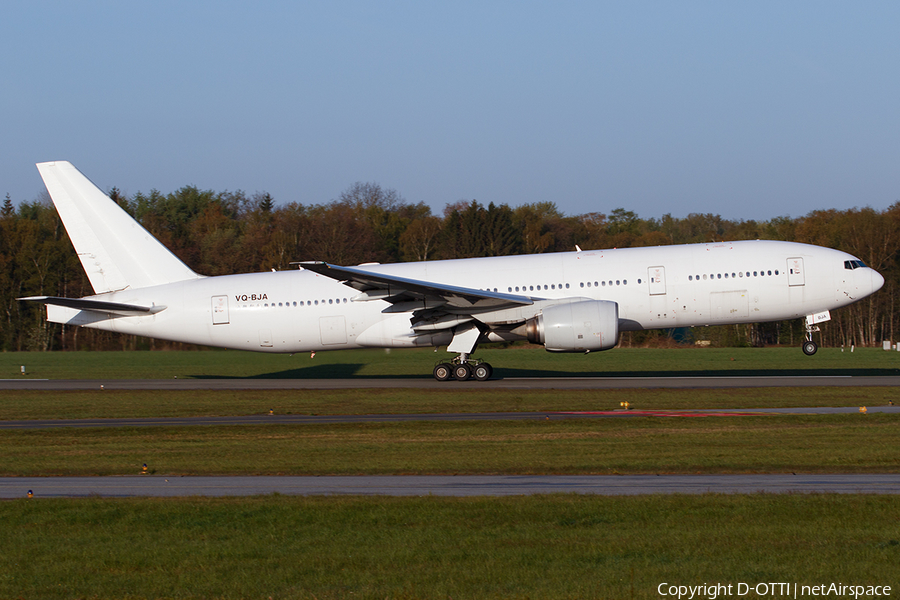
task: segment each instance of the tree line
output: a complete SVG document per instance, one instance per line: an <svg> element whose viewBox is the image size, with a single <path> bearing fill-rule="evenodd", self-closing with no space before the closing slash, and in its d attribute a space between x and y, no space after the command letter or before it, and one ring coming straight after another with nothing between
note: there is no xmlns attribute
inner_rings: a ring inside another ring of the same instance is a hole
<svg viewBox="0 0 900 600"><path fill-rule="evenodd" d="M853 254L886 277L883 290L855 305L834 312L815 339L823 346L872 346L900 335L892 298L900 279L897 258L900 251L900 201L880 212L871 208L814 211L799 218L777 217L767 221L731 220L712 214L643 218L624 208L572 216L563 214L552 201L514 206L472 200L446 204L442 215L434 215L427 204L408 202L396 191L371 183L356 183L331 202L319 204L288 203L278 206L268 193L219 192L187 186L169 194L140 192L130 197L113 188L108 195L196 272L209 276L286 269L296 260L320 260L347 265L570 251L577 245L583 250L753 239L797 241L839 249ZM0 347L1 351L183 347L170 343L45 323L42 308L15 300L20 297L42 295L80 297L94 293L49 197L14 206L8 194L0 211ZM707 342L722 346L799 344L804 334L802 319L788 322L624 334L624 345Z"/></svg>

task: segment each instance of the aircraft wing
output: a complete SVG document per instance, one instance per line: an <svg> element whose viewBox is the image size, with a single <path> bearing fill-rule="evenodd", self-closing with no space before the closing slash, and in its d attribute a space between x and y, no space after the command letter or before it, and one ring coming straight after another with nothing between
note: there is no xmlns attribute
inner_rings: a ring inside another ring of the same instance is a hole
<svg viewBox="0 0 900 600"><path fill-rule="evenodd" d="M344 283L361 292L352 300L361 301L381 299L393 304L422 302L422 308L434 309L443 308L447 313L460 314L471 314L532 305L534 300L525 296L454 286L426 281L410 279L372 271L363 268L335 266L324 262L299 262L302 268Z"/></svg>

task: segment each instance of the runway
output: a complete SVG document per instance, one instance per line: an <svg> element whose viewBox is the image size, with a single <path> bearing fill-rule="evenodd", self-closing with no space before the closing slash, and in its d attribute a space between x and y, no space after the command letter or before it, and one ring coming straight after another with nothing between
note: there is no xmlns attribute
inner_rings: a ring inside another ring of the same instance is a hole
<svg viewBox="0 0 900 600"><path fill-rule="evenodd" d="M787 414L848 414L859 413L859 407L799 407L794 408L686 410L637 410L502 412L468 413L423 413L344 415L253 415L186 417L114 418L64 419L0 421L0 430L22 430L59 428L193 426L232 425L299 425L369 423L389 423L419 421L469 421L514 420L518 421L541 420L653 417L667 418L676 417L730 417ZM867 406L867 413L900 414L900 406Z"/></svg>
<svg viewBox="0 0 900 600"><path fill-rule="evenodd" d="M108 477L40 477L0 478L0 499L26 498L30 489L36 499L51 498L103 497L112 498L139 497L244 496L278 493L288 495L444 496L508 496L563 493L606 495L678 494L835 493L900 494L900 474L770 474L766 475L682 475L578 476L556 475L436 476L332 476L314 477L278 476L198 477L130 476Z"/></svg>
<svg viewBox="0 0 900 600"><path fill-rule="evenodd" d="M36 379L0 379L0 390L146 390L321 390L410 388L426 390L470 390L497 389L516 390L549 389L575 390L580 389L708 389L823 386L830 387L869 387L900 386L900 376L834 376L814 375L747 376L586 377L508 377L481 382L475 381L455 381L439 382L430 377L412 378L271 379L261 378L126 379L62 379L58 380Z"/></svg>
<svg viewBox="0 0 900 600"><path fill-rule="evenodd" d="M677 475L577 476L531 475L457 476L199 477L128 476L124 477L28 477L0 478L0 498L24 498L31 489L35 498L67 497L198 496L242 496L278 493L291 495L500 496L558 493L598 494L607 495L735 493L859 493L900 494L900 474L765 475ZM826 386L833 387L900 386L900 376L782 376L712 377L615 377L507 378L483 382L438 382L432 379L239 379L107 380L0 380L0 390L300 390L326 390L378 388L455 389L610 389L633 388L656 389L707 389ZM0 421L0 430L62 428L277 424L282 425L424 421L511 420L654 417L735 417L757 415L859 413L859 406L836 408L810 408L629 411L556 411L548 412L348 415L257 415L205 417ZM899 413L900 406L867 407L869 413Z"/></svg>

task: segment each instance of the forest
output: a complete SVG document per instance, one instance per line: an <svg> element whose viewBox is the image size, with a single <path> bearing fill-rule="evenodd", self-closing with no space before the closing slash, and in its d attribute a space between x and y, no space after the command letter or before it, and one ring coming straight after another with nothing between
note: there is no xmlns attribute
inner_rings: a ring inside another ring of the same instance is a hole
<svg viewBox="0 0 900 600"><path fill-rule="evenodd" d="M880 346L883 340L895 340L894 292L900 280L897 258L900 251L900 201L885 209L817 210L799 218L775 217L766 221L734 221L712 214L643 218L624 208L571 216L563 214L552 201L512 206L471 200L447 204L441 215L434 215L427 204L407 202L397 191L371 183L356 183L331 202L319 204L286 203L278 205L268 193L219 192L187 186L168 194L139 192L129 197L113 187L107 194L196 272L209 275L291 269L294 261L319 260L345 265L571 251L578 245L583 250L753 239L797 241L840 249L856 256L885 276L884 289L861 302L835 312L815 338L821 347ZM0 210L0 296L3 312L0 322L0 351L28 351L186 348L179 344L45 323L42 307L16 301L21 297L40 295L79 297L93 293L49 196L15 206L8 194ZM711 344L721 346L799 345L803 337L803 321L625 333L619 344L635 346Z"/></svg>

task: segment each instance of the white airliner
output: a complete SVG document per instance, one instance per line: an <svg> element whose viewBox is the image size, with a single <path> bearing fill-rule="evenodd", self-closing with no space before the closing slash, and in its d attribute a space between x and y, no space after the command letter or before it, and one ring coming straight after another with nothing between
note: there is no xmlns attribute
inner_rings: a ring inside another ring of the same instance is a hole
<svg viewBox="0 0 900 600"><path fill-rule="evenodd" d="M490 379L492 366L470 356L479 343L527 339L555 352L587 352L613 349L622 331L775 321L806 317L807 337L802 349L809 355L818 349L811 335L832 310L863 299L883 287L884 277L847 253L817 246L779 241L746 241L604 250L347 267L306 261L296 270L210 277L196 274L68 162L38 163L38 168L96 294L85 298L35 297L22 299L46 304L48 321L195 344L277 353L380 347L445 346L457 356L434 367L437 380Z"/></svg>

